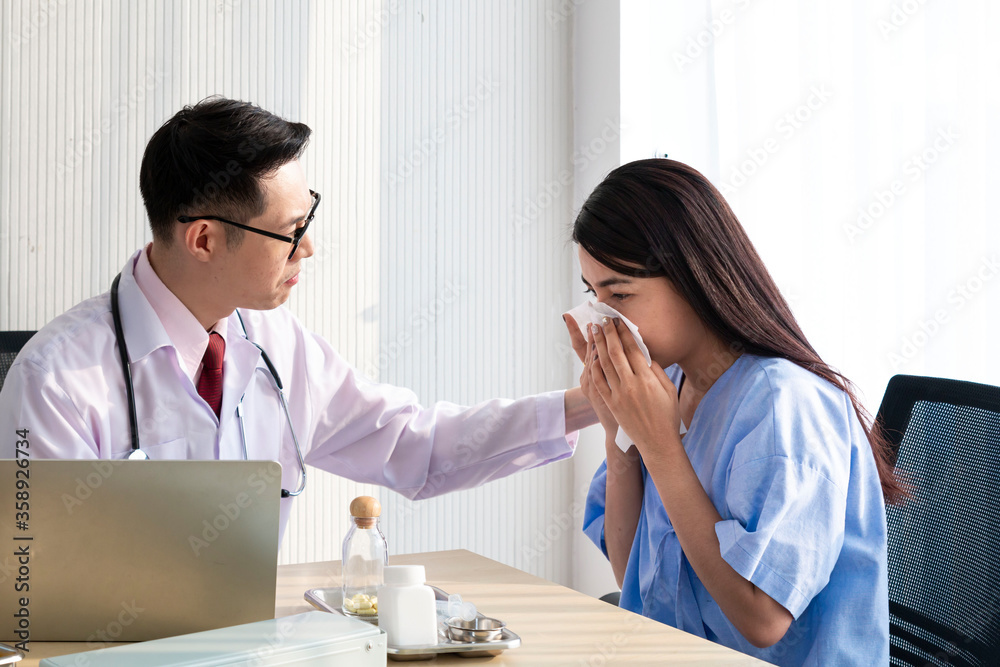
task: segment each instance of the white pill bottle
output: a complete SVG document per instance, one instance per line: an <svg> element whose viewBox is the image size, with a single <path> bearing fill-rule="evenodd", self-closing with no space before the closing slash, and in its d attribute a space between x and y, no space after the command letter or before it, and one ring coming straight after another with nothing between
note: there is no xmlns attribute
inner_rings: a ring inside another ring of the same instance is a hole
<svg viewBox="0 0 1000 667"><path fill-rule="evenodd" d="M434 591L430 587L425 585L425 568L421 565L384 566L383 575L383 584L378 591L378 625L387 633L387 644L396 648L431 645L436 644L438 636L435 597Z"/></svg>

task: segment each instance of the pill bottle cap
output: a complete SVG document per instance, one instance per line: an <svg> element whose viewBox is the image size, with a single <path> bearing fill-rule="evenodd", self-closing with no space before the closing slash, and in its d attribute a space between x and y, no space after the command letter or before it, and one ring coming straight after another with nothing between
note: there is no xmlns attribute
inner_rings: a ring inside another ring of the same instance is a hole
<svg viewBox="0 0 1000 667"><path fill-rule="evenodd" d="M424 565L398 565L396 566L385 566L383 572L384 584L389 585L423 585L426 580L426 575Z"/></svg>

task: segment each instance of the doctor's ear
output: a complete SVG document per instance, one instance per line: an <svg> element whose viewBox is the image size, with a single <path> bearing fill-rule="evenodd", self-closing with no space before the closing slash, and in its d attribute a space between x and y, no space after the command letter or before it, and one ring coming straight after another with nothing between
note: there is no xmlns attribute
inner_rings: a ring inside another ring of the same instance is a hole
<svg viewBox="0 0 1000 667"><path fill-rule="evenodd" d="M207 262L224 247L226 242L224 229L220 229L220 225L208 220L196 220L186 223L178 223L181 228L177 239L182 244L184 249L198 261Z"/></svg>

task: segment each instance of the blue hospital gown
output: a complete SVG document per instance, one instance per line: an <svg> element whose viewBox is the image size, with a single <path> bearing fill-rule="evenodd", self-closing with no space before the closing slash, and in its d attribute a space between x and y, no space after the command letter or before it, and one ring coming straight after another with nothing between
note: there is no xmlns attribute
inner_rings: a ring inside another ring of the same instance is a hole
<svg viewBox="0 0 1000 667"><path fill-rule="evenodd" d="M787 360L744 354L720 377L703 398L682 441L694 469L723 520L715 525L723 558L743 576L786 608L795 619L783 639L767 649L758 649L743 638L712 599L685 557L648 471L643 464L644 495L642 509L624 577L620 606L775 664L786 665L888 665L889 640L886 525L883 497L872 451L847 395L826 381ZM584 517L584 531L605 553L604 520L607 462L603 462L591 484ZM680 382L681 368L672 365L666 372L676 386Z"/></svg>

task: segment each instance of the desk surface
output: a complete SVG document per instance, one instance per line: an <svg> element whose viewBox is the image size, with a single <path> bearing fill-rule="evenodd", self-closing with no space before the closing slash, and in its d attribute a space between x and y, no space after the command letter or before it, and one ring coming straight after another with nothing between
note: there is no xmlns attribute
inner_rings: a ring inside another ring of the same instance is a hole
<svg viewBox="0 0 1000 667"><path fill-rule="evenodd" d="M457 550L390 556L390 564L423 564L426 569L428 582L474 603L485 614L503 619L511 630L521 637L523 645L492 658L467 659L451 656L411 663L389 661L389 665L472 665L476 664L507 665L569 664L602 666L611 664L762 665L766 663L611 605L465 550ZM340 586L340 561L279 566L276 616L284 616L314 609L302 597L307 589ZM41 658L85 650L84 643L44 643L32 642L28 660L18 664L34 667Z"/></svg>

